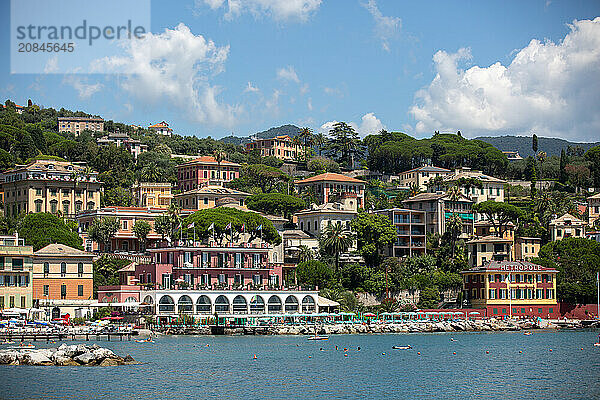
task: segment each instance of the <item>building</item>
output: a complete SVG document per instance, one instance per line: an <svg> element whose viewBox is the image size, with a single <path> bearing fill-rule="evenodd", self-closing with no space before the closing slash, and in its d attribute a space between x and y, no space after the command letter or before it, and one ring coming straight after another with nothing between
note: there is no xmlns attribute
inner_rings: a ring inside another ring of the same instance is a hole
<svg viewBox="0 0 600 400"><path fill-rule="evenodd" d="M409 257L423 255L426 253L426 216L425 211L420 211L408 209L394 208L392 209L378 210L373 212L378 214L387 216L390 219L396 230L397 236L396 240L386 252L385 256L404 257Z"/></svg>
<svg viewBox="0 0 600 400"><path fill-rule="evenodd" d="M558 218L553 219L550 223L551 239L552 241L561 240L570 237L574 237L585 238L585 230L586 222L567 213L562 216Z"/></svg>
<svg viewBox="0 0 600 400"><path fill-rule="evenodd" d="M486 236L471 240L466 243L468 247L468 262L470 267L476 267L481 266L490 261L513 261L513 240L492 236Z"/></svg>
<svg viewBox="0 0 600 400"><path fill-rule="evenodd" d="M149 132L150 131L160 135L171 136L174 130L170 128L168 123L164 121L161 122L150 126L148 128Z"/></svg>
<svg viewBox="0 0 600 400"><path fill-rule="evenodd" d="M20 165L2 174L3 180L2 187L5 197L5 215L14 217L22 213L33 213L46 212L56 214L71 215L86 209L93 210L100 207L100 193L102 189L102 182L98 181L98 173L87 169L82 165L67 162L48 160L35 160L26 165Z"/></svg>
<svg viewBox="0 0 600 400"><path fill-rule="evenodd" d="M432 179L438 177L443 177L448 175L452 172L450 170L433 166L427 165L403 172L399 174L399 186L404 187L415 187L425 192L428 188L428 182Z"/></svg>
<svg viewBox="0 0 600 400"><path fill-rule="evenodd" d="M247 153L256 149L262 157L272 156L285 161L295 161L303 157L304 151L303 146L294 144L292 138L288 135L283 135L272 138L264 139L258 139L246 144Z"/></svg>
<svg viewBox="0 0 600 400"><path fill-rule="evenodd" d="M327 225L340 223L345 229L350 230L350 222L356 218L358 214L350 204L347 202L345 203L330 203L318 205L312 204L310 208L297 212L294 216L298 223L296 223L300 230L306 232L311 235L318 237Z"/></svg>
<svg viewBox="0 0 600 400"><path fill-rule="evenodd" d="M486 315L494 317L530 317L557 318L559 313L556 295L556 276L559 271L524 261L490 261L483 265L462 272L463 278L463 295L467 304L475 308L487 309Z"/></svg>
<svg viewBox="0 0 600 400"><path fill-rule="evenodd" d="M541 239L534 237L519 237L515 239L514 251L515 255L514 259L516 260L527 261L538 256L539 251L541 247Z"/></svg>
<svg viewBox="0 0 600 400"><path fill-rule="evenodd" d="M15 112L19 114L22 114L25 108L24 106L18 105L13 103L14 105ZM6 105L2 104L2 107L6 109L7 107Z"/></svg>
<svg viewBox="0 0 600 400"><path fill-rule="evenodd" d="M251 194L230 188L214 185L207 185L174 195L176 205L177 204L183 208L197 210L212 208L226 204L237 204L240 206L245 208L245 201Z"/></svg>
<svg viewBox="0 0 600 400"><path fill-rule="evenodd" d="M67 313L72 317L82 317L89 314L89 306L92 302L93 294L93 265L94 254L80 250L61 244L50 244L35 252L33 256L33 298L37 307L47 310L47 314L53 319L59 318Z"/></svg>
<svg viewBox="0 0 600 400"><path fill-rule="evenodd" d="M29 309L33 306L32 275L33 261L32 263L33 251L32 246L24 246L24 240L16 236L0 236L0 309L13 308Z"/></svg>
<svg viewBox="0 0 600 400"><path fill-rule="evenodd" d="M462 223L461 238L468 238L473 235L474 229L474 214L472 209L473 201L462 194L457 201L451 201L448 195L442 191L436 193L421 193L406 200L402 203L409 209L421 211L425 211L426 215L426 232L434 234L443 235L446 231L447 221L454 215L458 215Z"/></svg>
<svg viewBox="0 0 600 400"><path fill-rule="evenodd" d="M475 236L479 237L488 236L499 236L497 230L499 229L496 223L495 227L493 222L489 220L482 220L474 223ZM511 222L506 223L508 224L503 224L502 228L502 238L508 239L514 241L515 237L515 225Z"/></svg>
<svg viewBox="0 0 600 400"><path fill-rule="evenodd" d="M135 139L131 139L126 133L115 132L101 138L97 139L97 144L100 146L105 146L109 145L113 143L118 147L124 146L134 157L137 161L138 156L144 152L148 151L148 147L146 144L142 144L140 140Z"/></svg>
<svg viewBox="0 0 600 400"><path fill-rule="evenodd" d="M507 158L509 162L518 161L524 160L523 159L522 155L521 157L518 151L502 151L502 152Z"/></svg>
<svg viewBox="0 0 600 400"><path fill-rule="evenodd" d="M177 176L178 180L177 189L181 191L188 191L202 186L206 184L219 185L240 177L241 166L242 165L224 160L218 163L214 156L201 156L177 166Z"/></svg>
<svg viewBox="0 0 600 400"><path fill-rule="evenodd" d="M138 182L132 186L132 192L134 200L134 205L137 207L146 207L167 209L171 203L173 198L171 191L171 183L165 183L143 182Z"/></svg>
<svg viewBox="0 0 600 400"><path fill-rule="evenodd" d="M75 134L77 136L86 129L93 132L104 132L104 121L102 118L92 117L58 117L58 129L59 133L67 132Z"/></svg>
<svg viewBox="0 0 600 400"><path fill-rule="evenodd" d="M599 223L600 215L600 193L594 195L587 198L588 206L588 222L589 226L593 226L598 221Z"/></svg>
<svg viewBox="0 0 600 400"><path fill-rule="evenodd" d="M479 182L482 187L459 185L459 186L463 194L473 200L474 203L477 204L488 200L492 200L498 202L504 202L504 186L507 182L507 181L490 176L483 173L466 167L462 167L453 171L452 173L444 177L444 181L447 183L456 184L462 178L469 180L471 178ZM434 188L433 190L438 190Z"/></svg>
<svg viewBox="0 0 600 400"><path fill-rule="evenodd" d="M360 208L364 208L365 190L365 186L366 182L358 179L348 177L344 175L336 173L325 173L300 180L295 182L299 192L313 192L318 204L323 204L340 201L345 202L356 211Z"/></svg>
<svg viewBox="0 0 600 400"><path fill-rule="evenodd" d="M155 217L165 214L165 208L149 207L119 207L116 206L93 210L86 210L77 214L76 219L79 225L80 235L84 241L84 247L87 252L114 252L141 253L144 249L143 243L135 236L133 229L136 222L142 220L148 222L153 228ZM118 218L120 225L119 229L112 239L108 247L103 244L99 244L90 240L87 234L89 227L95 219L100 219L106 217L113 217ZM146 239L146 247L154 246L156 242L162 240L161 236L152 229ZM191 210L181 210L181 216L190 215Z"/></svg>

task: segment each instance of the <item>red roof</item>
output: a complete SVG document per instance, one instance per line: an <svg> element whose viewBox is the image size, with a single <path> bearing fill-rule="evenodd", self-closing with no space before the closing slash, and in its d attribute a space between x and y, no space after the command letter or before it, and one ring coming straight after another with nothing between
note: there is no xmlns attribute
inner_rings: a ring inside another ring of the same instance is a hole
<svg viewBox="0 0 600 400"><path fill-rule="evenodd" d="M180 165L199 164L218 164L214 156L201 156L199 157L182 164ZM240 164L239 164L224 160L223 161L222 159L221 164L222 165L240 166Z"/></svg>
<svg viewBox="0 0 600 400"><path fill-rule="evenodd" d="M366 182L361 180L336 173L324 173L318 175L301 180L296 182L298 184L302 184L307 183L329 181L339 182L356 183L360 183L365 184Z"/></svg>
<svg viewBox="0 0 600 400"><path fill-rule="evenodd" d="M168 128L168 123L167 123L164 121L163 121L159 123L154 125L149 126L149 128Z"/></svg>

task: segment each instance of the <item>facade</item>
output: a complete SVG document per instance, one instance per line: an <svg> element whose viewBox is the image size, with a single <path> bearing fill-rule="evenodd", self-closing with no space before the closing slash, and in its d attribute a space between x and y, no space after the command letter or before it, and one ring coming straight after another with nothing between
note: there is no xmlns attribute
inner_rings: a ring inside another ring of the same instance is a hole
<svg viewBox="0 0 600 400"><path fill-rule="evenodd" d="M358 214L350 205L346 205L342 203L326 203L328 204L317 205L313 204L310 209L302 210L298 212L294 215L297 220L297 225L300 230L316 237L318 237L327 225L340 223L345 229L350 230L350 222L356 218Z"/></svg>
<svg viewBox="0 0 600 400"><path fill-rule="evenodd" d="M340 201L347 202L357 212L359 208L364 208L365 190L365 186L366 182L358 179L353 178L337 173L324 173L315 176L300 180L295 183L300 192L311 191L316 197L318 204L324 204Z"/></svg>
<svg viewBox="0 0 600 400"><path fill-rule="evenodd" d="M502 151L502 152L507 158L509 162L523 160L523 159L522 155L521 157L518 151Z"/></svg>
<svg viewBox="0 0 600 400"><path fill-rule="evenodd" d="M67 132L75 134L77 136L85 130L89 130L95 132L104 132L104 121L102 118L84 117L58 117L58 129L59 133Z"/></svg>
<svg viewBox="0 0 600 400"><path fill-rule="evenodd" d="M59 318L67 313L72 317L80 317L88 313L89 305L92 301L93 293L93 264L94 254L59 244L50 244L34 253L33 270L33 298L37 307L47 310L52 319Z"/></svg>
<svg viewBox="0 0 600 400"><path fill-rule="evenodd" d="M171 203L173 196L171 192L171 183L165 183L143 182L138 182L132 186L132 192L134 200L134 205L137 207L146 207L167 209Z"/></svg>
<svg viewBox="0 0 600 400"><path fill-rule="evenodd" d="M499 236L496 232L498 228L491 221L487 220L482 220L474 223L475 232L475 236L479 237L488 236ZM502 230L502 238L512 240L514 241L515 237L515 226L511 221L507 224L503 225Z"/></svg>
<svg viewBox="0 0 600 400"><path fill-rule="evenodd" d="M395 228L397 233L397 239L386 252L386 256L403 257L409 257L423 255L426 253L426 216L425 211L420 211L408 209L392 208L394 209L378 210L373 212L375 213L388 216Z"/></svg>
<svg viewBox="0 0 600 400"><path fill-rule="evenodd" d="M515 256L515 260L527 261L538 256L539 251L541 247L541 239L534 237L518 237L515 241L514 250Z"/></svg>
<svg viewBox="0 0 600 400"><path fill-rule="evenodd" d="M16 236L0 236L0 309L17 308L28 309L33 306L32 273L33 265L33 250L32 246L24 246L24 240Z"/></svg>
<svg viewBox="0 0 600 400"><path fill-rule="evenodd" d="M438 167L426 165L403 172L399 174L399 185L403 187L417 187L418 189L423 191L427 190L429 180L438 177L443 177L448 175L452 172L450 170Z"/></svg>
<svg viewBox="0 0 600 400"><path fill-rule="evenodd" d="M588 205L588 222L589 226L593 226L600 218L600 193L596 194L587 198Z"/></svg>
<svg viewBox="0 0 600 400"><path fill-rule="evenodd" d="M46 212L55 214L72 215L83 210L89 209L93 210L99 208L102 183L98 181L98 172L88 171L84 166L67 162L47 160L37 160L26 165L18 166L3 173L2 189L5 196L5 215L14 217L22 213L33 213Z"/></svg>
<svg viewBox="0 0 600 400"><path fill-rule="evenodd" d="M168 123L164 121L161 122L150 126L147 129L155 133L160 135L171 136L173 132L174 131L170 128Z"/></svg>
<svg viewBox="0 0 600 400"><path fill-rule="evenodd" d="M473 170L467 167L463 167L455 170L444 178L444 180L449 183L455 182L462 178L468 179L473 178L477 180L481 183L481 188L475 187L471 187L459 186L463 194L472 200L476 204L489 200L492 200L498 202L504 202L504 185L508 182L485 174L479 171Z"/></svg>
<svg viewBox="0 0 600 400"><path fill-rule="evenodd" d="M272 156L285 161L294 161L300 159L304 153L303 146L294 145L292 138L288 135L282 135L274 138L264 139L257 139L246 145L247 152L258 150L262 157Z"/></svg>
<svg viewBox="0 0 600 400"><path fill-rule="evenodd" d="M558 271L524 261L505 262L491 261L483 265L462 272L463 278L463 290L464 298L472 307L486 309L488 316L497 317L531 317L556 318L559 313L556 294L556 278Z"/></svg>
<svg viewBox="0 0 600 400"><path fill-rule="evenodd" d="M207 185L174 195L174 199L176 204L183 208L197 210L212 208L225 204L237 204L241 207L245 207L245 201L251 194L237 190L216 185Z"/></svg>
<svg viewBox="0 0 600 400"><path fill-rule="evenodd" d="M97 144L100 146L105 146L109 145L113 143L118 147L124 146L134 157L137 161L138 156L144 152L148 151L148 147L146 144L142 144L140 140L135 139L131 139L126 133L115 132L101 138L97 139Z"/></svg>
<svg viewBox="0 0 600 400"><path fill-rule="evenodd" d="M468 262L470 267L479 267L490 261L513 261L513 240L501 238L494 236L487 236L467 241L468 251Z"/></svg>
<svg viewBox="0 0 600 400"><path fill-rule="evenodd" d="M429 233L443 235L446 231L446 224L453 214L460 217L462 224L461 238L468 238L474 234L474 214L472 209L473 201L463 195L456 201L451 201L444 191L436 193L421 193L406 200L402 203L409 209L421 211L425 211L426 215L425 221L426 223L426 231Z"/></svg>
<svg viewBox="0 0 600 400"><path fill-rule="evenodd" d="M560 217L552 220L550 223L551 239L552 241L561 240L570 237L574 237L585 238L585 230L586 222L567 213Z"/></svg>
<svg viewBox="0 0 600 400"><path fill-rule="evenodd" d="M187 191L192 190L207 184L220 185L240 177L241 164L239 164L223 160L219 164L213 156L201 156L177 166L177 175L178 181L177 188L181 191Z"/></svg>

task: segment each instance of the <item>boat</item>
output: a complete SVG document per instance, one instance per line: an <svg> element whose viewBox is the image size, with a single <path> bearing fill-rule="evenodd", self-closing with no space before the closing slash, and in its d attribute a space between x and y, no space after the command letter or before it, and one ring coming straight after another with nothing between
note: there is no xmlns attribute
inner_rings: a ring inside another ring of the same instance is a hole
<svg viewBox="0 0 600 400"><path fill-rule="evenodd" d="M527 335L528 336L534 334L531 332L524 332L523 335Z"/></svg>
<svg viewBox="0 0 600 400"><path fill-rule="evenodd" d="M154 339L153 341L149 336L149 338L141 340L135 340L135 342L140 343L154 343Z"/></svg>
<svg viewBox="0 0 600 400"><path fill-rule="evenodd" d="M600 342L599 343L595 343L592 345L596 346L600 346Z"/></svg>
<svg viewBox="0 0 600 400"><path fill-rule="evenodd" d="M392 349L403 350L404 350L412 349L412 346L408 345L406 346L392 346Z"/></svg>
<svg viewBox="0 0 600 400"><path fill-rule="evenodd" d="M308 340L328 340L329 338L329 336L315 335L316 336L311 336L306 339Z"/></svg>

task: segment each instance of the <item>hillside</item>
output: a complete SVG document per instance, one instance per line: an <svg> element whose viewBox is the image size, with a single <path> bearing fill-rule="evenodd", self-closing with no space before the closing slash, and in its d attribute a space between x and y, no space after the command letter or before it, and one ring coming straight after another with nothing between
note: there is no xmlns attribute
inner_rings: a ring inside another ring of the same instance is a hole
<svg viewBox="0 0 600 400"><path fill-rule="evenodd" d="M490 144L502 151L518 151L523 158L533 154L532 147L532 138L524 136L508 136L490 137L478 137L477 139ZM569 146L580 146L586 151L591 148L600 144L600 142L592 143L585 143L571 142L563 139L555 138L538 137L538 149L547 153L548 156L555 155L560 155L561 150L565 149Z"/></svg>
<svg viewBox="0 0 600 400"><path fill-rule="evenodd" d="M267 130L260 132L254 134L254 135L246 137L238 137L233 135L222 138L221 141L225 143L231 143L237 145L244 145L247 143L251 142L253 136L256 136L258 138L272 138L281 135L289 135L290 137L294 137L298 135L301 129L295 125L288 124L277 127L273 127Z"/></svg>

